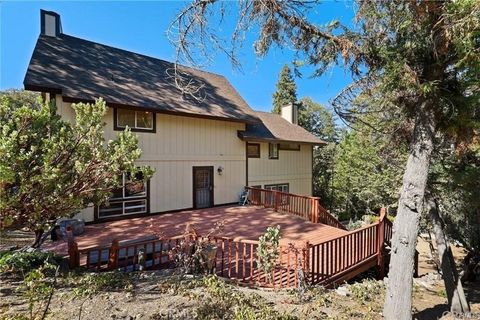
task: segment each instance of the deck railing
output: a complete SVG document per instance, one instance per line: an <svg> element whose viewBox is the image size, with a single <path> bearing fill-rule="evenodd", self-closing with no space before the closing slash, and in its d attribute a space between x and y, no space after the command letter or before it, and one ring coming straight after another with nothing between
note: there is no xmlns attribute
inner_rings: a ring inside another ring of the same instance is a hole
<svg viewBox="0 0 480 320"><path fill-rule="evenodd" d="M253 205L263 206L268 208L272 208L276 211L289 214L295 215L313 223L321 223L345 230L346 228L331 214L323 207L321 206L318 198L314 197L298 195L274 190L269 190L251 187L246 187L249 191L249 203Z"/></svg>
<svg viewBox="0 0 480 320"><path fill-rule="evenodd" d="M373 267L378 266L379 275L383 278L385 263L385 244L389 242L392 234L391 223L386 217L385 209L382 209L379 221L332 239L315 244L305 243L295 245L281 243L274 268L268 276L257 265L258 258L257 248L260 243L256 240L234 239L222 237L180 236L164 239L143 239L124 241L113 240L112 244L79 249L70 231L68 240L69 248L69 260L71 269L82 266L95 271L114 270L133 271L141 268L156 269L171 268L175 266L175 258L179 251L191 250L192 246L184 246L187 241L203 242L211 245L213 255L208 258L210 272L239 282L267 287L281 288L296 287L303 281L310 284L332 285L349 279Z"/></svg>
<svg viewBox="0 0 480 320"><path fill-rule="evenodd" d="M331 285L335 283L339 283L371 268L377 265L380 277L384 277L385 267L385 244L390 242L392 233L391 222L387 219L385 209L382 207L379 220L372 224L352 231L345 235L317 244L313 244L309 245L310 284L316 284Z"/></svg>
<svg viewBox="0 0 480 320"><path fill-rule="evenodd" d="M254 240L234 239L222 237L214 237L204 238L200 236L187 236L183 235L166 239L155 239L123 242L114 239L111 244L106 246L94 246L78 250L78 246L73 240L69 244L70 268L82 267L94 271L107 271L112 270L133 271L141 269L168 269L176 266L176 253L191 249L186 243L193 243L199 241L213 246L214 254L210 259L211 267L210 273L214 273L219 276L245 283L274 288L297 287L299 282L298 270L305 270L308 266L308 244L306 242L300 249L291 244L283 244L278 247L278 257L274 268L269 276L257 267L258 258L257 249L259 242Z"/></svg>

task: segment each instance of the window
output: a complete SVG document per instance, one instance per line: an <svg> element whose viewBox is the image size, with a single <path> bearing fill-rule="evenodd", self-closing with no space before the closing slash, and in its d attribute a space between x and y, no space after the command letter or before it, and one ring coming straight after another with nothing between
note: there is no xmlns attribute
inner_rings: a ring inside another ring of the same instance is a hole
<svg viewBox="0 0 480 320"><path fill-rule="evenodd" d="M279 148L278 150L279 144L269 143L269 159L278 159L279 157Z"/></svg>
<svg viewBox="0 0 480 320"><path fill-rule="evenodd" d="M279 184L276 184L266 185L263 187L267 190L278 191L288 193L289 191L289 184L287 183L283 183ZM286 195L280 194L280 205L288 205L289 203L289 199L288 195ZM272 205L270 206L274 206L274 198L272 194L265 194L266 198L265 199L266 203Z"/></svg>
<svg viewBox="0 0 480 320"><path fill-rule="evenodd" d="M289 184L287 183L280 183L282 184L277 184L265 185L265 189L267 190L271 190L284 192L288 193L289 191Z"/></svg>
<svg viewBox="0 0 480 320"><path fill-rule="evenodd" d="M260 158L260 144L247 143L247 157L250 158Z"/></svg>
<svg viewBox="0 0 480 320"><path fill-rule="evenodd" d="M279 150L297 151L300 151L300 145L298 144L279 144Z"/></svg>
<svg viewBox="0 0 480 320"><path fill-rule="evenodd" d="M112 191L112 196L109 200L108 205L103 205L98 207L98 217L101 218L126 215L132 214L147 213L148 209L149 194L148 189L148 183L141 181L142 177L138 176L132 179L129 173L122 174L122 186L119 188Z"/></svg>
<svg viewBox="0 0 480 320"><path fill-rule="evenodd" d="M114 111L114 130L122 130L128 126L133 131L138 131L155 132L155 113L148 111L139 111L127 109L115 108Z"/></svg>

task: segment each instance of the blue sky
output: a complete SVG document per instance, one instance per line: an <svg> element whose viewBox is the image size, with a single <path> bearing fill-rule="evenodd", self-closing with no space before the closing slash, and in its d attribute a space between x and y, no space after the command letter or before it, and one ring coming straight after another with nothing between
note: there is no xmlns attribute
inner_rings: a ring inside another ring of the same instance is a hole
<svg viewBox="0 0 480 320"><path fill-rule="evenodd" d="M64 33L101 43L171 61L174 59L174 48L167 39L166 30L176 14L185 3L178 1L137 2L123 1L111 2L83 1L39 1L35 2L17 1L0 1L0 89L23 88L23 78L40 30L40 9L51 10L60 14ZM225 75L253 109L268 111L271 109L272 96L281 66L293 60L293 52L287 49L273 48L266 57L259 59L253 52L252 41L256 35L250 34L244 46L239 53L242 64L242 72L233 69L228 59L220 54L216 56L215 62L207 66L206 70ZM305 68L302 72L304 77L296 79L299 97L308 96L326 105L351 79L341 68L333 68L320 78L310 78L311 69ZM333 19L338 19L347 24L351 24L354 14L353 6L350 2L336 1L327 1L319 6L310 16L319 24L327 23Z"/></svg>

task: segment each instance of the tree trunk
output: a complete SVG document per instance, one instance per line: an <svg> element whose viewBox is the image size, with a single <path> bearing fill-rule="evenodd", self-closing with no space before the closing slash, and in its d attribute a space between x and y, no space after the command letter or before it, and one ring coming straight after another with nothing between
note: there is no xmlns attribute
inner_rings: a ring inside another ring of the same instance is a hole
<svg viewBox="0 0 480 320"><path fill-rule="evenodd" d="M40 230L35 230L35 239L33 245L32 243L32 248L39 248L42 242L42 235L44 234L44 230Z"/></svg>
<svg viewBox="0 0 480 320"><path fill-rule="evenodd" d="M419 228L419 222L422 210L432 150L436 124L433 112L429 111L428 104L424 102L417 109L412 142L403 178L403 182L398 207L397 216L393 225L393 232L391 256L383 315L386 320L411 320L413 276L416 246Z"/></svg>
<svg viewBox="0 0 480 320"><path fill-rule="evenodd" d="M426 202L428 209L429 216L431 220L435 237L438 257L446 290L448 302L451 312L456 315L461 315L466 313L470 313L470 307L465 297L462 284L459 278L452 252L449 244L443 229L443 224L438 211L438 204L433 198L429 196Z"/></svg>

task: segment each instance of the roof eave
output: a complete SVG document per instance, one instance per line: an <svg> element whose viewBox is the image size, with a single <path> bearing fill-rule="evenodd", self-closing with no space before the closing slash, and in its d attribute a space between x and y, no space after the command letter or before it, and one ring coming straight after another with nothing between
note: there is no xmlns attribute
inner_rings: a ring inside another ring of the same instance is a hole
<svg viewBox="0 0 480 320"><path fill-rule="evenodd" d="M114 108L116 107L120 108L135 109L139 109L151 111L156 113L198 118L217 120L224 121L241 123L250 124L255 124L261 121L253 116L252 115L251 119L243 119L224 117L212 116L208 115L191 113L185 112L176 112L172 111L160 110L156 108L140 106L128 105L112 102L106 101L107 106ZM43 92L47 92L57 94L62 94L62 88L57 88L42 86L26 83L24 80L24 86L25 90ZM94 100L76 98L62 95L63 101L73 103L94 103Z"/></svg>
<svg viewBox="0 0 480 320"><path fill-rule="evenodd" d="M265 138L257 137L245 136L242 131L238 131L238 137L242 140L248 142L256 142L277 143L291 143L302 144L319 146L323 146L327 144L325 141L320 141L316 142L308 141L290 140L274 138Z"/></svg>

